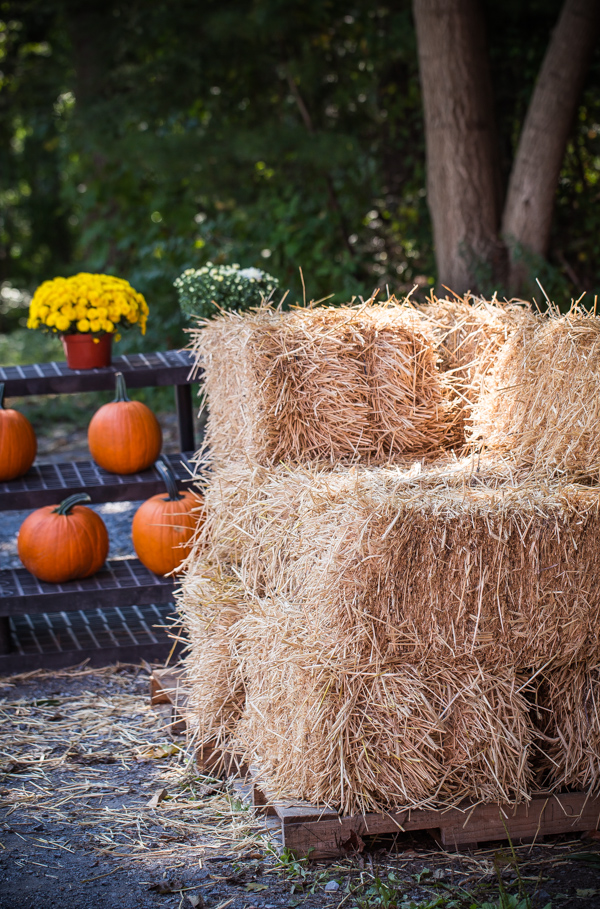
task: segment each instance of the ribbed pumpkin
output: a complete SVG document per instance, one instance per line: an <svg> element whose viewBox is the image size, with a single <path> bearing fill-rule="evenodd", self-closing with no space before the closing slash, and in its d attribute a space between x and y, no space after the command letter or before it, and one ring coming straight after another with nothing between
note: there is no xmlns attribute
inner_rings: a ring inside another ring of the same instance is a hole
<svg viewBox="0 0 600 909"><path fill-rule="evenodd" d="M78 493L67 498L57 506L46 506L35 511L26 518L19 531L17 543L18 554L24 566L38 579L51 583L59 583L91 576L102 567L107 557L109 546L108 534L103 521L95 512L80 503L91 501L88 494Z"/></svg>
<svg viewBox="0 0 600 909"><path fill-rule="evenodd" d="M34 462L37 451L37 441L32 425L26 417L16 410L4 407L4 383L0 383L0 482L8 481L21 476L27 472Z"/></svg>
<svg viewBox="0 0 600 909"><path fill-rule="evenodd" d="M149 569L159 575L165 575L180 568L182 562L191 550L191 539L197 526L202 519L202 514L191 510L198 507L201 501L200 497L188 491L182 493L178 492L175 477L169 465L159 459L155 465L165 481L167 495L159 494L152 497L141 505L134 516L132 527L132 536L134 548L141 562Z"/></svg>
<svg viewBox="0 0 600 909"><path fill-rule="evenodd" d="M122 474L129 474L146 469L152 465L160 453L162 445L162 434L160 426L153 412L141 402L128 399L124 378L121 373L116 373L116 396L113 402L105 404L94 414L88 428L88 445L93 459L101 467L110 472Z"/></svg>

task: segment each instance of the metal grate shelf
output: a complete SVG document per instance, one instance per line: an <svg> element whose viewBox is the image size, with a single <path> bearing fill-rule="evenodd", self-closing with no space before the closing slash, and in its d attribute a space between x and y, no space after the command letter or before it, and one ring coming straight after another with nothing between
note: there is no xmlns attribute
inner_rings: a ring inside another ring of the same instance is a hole
<svg viewBox="0 0 600 909"><path fill-rule="evenodd" d="M138 605L171 602L176 583L173 579L157 576L147 569L136 558L110 559L102 569L91 578L57 584L50 584L38 580L25 569L9 569L0 572L0 616L56 612L67 610L88 610L104 606L123 607L134 602Z"/></svg>
<svg viewBox="0 0 600 909"><path fill-rule="evenodd" d="M40 668L57 668L77 664L87 659L91 665L106 665L112 662L138 662L143 658L149 661L164 660L175 643L166 630L173 616L171 604L163 605L149 604L80 611L62 611L58 613L17 616L10 619L11 652L0 656L0 674Z"/></svg>
<svg viewBox="0 0 600 909"><path fill-rule="evenodd" d="M156 576L134 558L109 560L100 572L88 579L57 585L40 582L24 569L0 571L0 671L13 672L37 666L57 668L87 659L95 666L116 661L165 659L171 645L169 638L160 639L144 617L144 609L155 610L172 600L176 581ZM65 363L53 362L0 368L0 382L4 383L6 397L114 390L115 372L123 373L128 388L174 385L180 452L193 452L195 448L191 385L194 365L190 351L175 350L116 357L110 367L83 371L70 369ZM164 491L163 482L155 469L127 476L109 474L90 461L35 466L23 477L9 483L0 483L0 511L27 509L55 503L72 493L86 491L94 503L139 500ZM168 457L180 484L191 484L189 453ZM40 642L42 630L54 643L54 649L28 649L24 641ZM134 615L145 635L140 638L131 630ZM70 635L74 650L65 650L62 642ZM56 624L58 615L63 617L60 636ZM116 624L101 617L110 613Z"/></svg>
<svg viewBox="0 0 600 909"><path fill-rule="evenodd" d="M0 367L0 382L5 382L5 397L83 392L114 389L114 374L121 371L129 388L169 385L183 385L188 383L193 364L191 353L185 350L170 351L114 357L111 367L88 370L72 370L63 362L52 362L20 366Z"/></svg>
<svg viewBox="0 0 600 909"><path fill-rule="evenodd" d="M0 510L9 510L33 508L56 504L68 494L87 492L93 503L113 501L134 501L164 492L164 482L155 468L127 476L109 473L90 460L52 464L34 465L26 475L14 481L0 483ZM190 460L193 452L166 455L180 486L192 483Z"/></svg>

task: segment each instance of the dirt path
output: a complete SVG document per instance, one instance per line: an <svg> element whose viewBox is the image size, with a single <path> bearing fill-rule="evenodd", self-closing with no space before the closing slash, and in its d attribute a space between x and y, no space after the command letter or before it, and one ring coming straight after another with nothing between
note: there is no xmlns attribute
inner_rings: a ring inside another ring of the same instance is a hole
<svg viewBox="0 0 600 909"><path fill-rule="evenodd" d="M506 849L483 849L471 855L444 855L426 835L370 844L369 852L335 863L310 865L276 853L260 818L241 804L232 786L197 775L184 745L169 738L163 715L149 706L147 672L132 666L99 670L74 670L0 679L0 909L227 909L278 909L282 907L372 909L476 909L497 907L499 876L507 893L506 909L551 906L600 907L600 852L597 840L557 839L547 845L519 848L516 864Z"/></svg>

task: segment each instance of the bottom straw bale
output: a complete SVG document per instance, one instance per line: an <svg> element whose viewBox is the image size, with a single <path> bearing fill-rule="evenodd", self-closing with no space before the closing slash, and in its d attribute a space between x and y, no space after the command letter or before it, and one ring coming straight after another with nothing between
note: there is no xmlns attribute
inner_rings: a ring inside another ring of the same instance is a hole
<svg viewBox="0 0 600 909"><path fill-rule="evenodd" d="M420 663L383 663L351 648L333 652L315 627L289 610L283 601L245 597L237 579L199 560L184 580L179 606L191 641L186 660L190 723L198 745L222 744L257 766L269 787L283 797L299 798L352 813L421 806L457 805L462 799L514 802L527 798L530 786L529 754L532 741L526 702L518 690L514 671L506 668L484 669L473 659L442 659L432 651Z"/></svg>
<svg viewBox="0 0 600 909"><path fill-rule="evenodd" d="M307 671L291 663L257 665L248 682L248 701L236 737L260 772L270 789L284 797L305 799L314 804L339 808L348 813L359 813L399 805L425 805L434 803L444 775L439 719L425 683L413 669L400 674L389 672L369 675L347 676L329 671Z"/></svg>
<svg viewBox="0 0 600 909"><path fill-rule="evenodd" d="M243 615L244 601L240 585L233 576L225 574L215 567L196 558L184 577L178 599L180 616L190 642L185 658L186 686L189 690L187 709L188 726L200 751L205 746L222 746L227 744L242 712L245 694L240 664L232 648L231 628Z"/></svg>
<svg viewBox="0 0 600 909"><path fill-rule="evenodd" d="M441 792L445 802L458 803L462 797L485 802L501 800L509 803L521 800L529 793L532 780L530 763L533 735L528 703L521 693L516 674L510 669L499 668L488 672L474 662L456 660L450 665L440 665L434 677L436 684L440 686L444 760L446 776Z"/></svg>
<svg viewBox="0 0 600 909"><path fill-rule="evenodd" d="M543 748L549 773L549 782L554 788L571 787L596 793L600 791L600 663L576 664L548 672L540 686L538 698L538 715L543 735Z"/></svg>
<svg viewBox="0 0 600 909"><path fill-rule="evenodd" d="M253 599L235 630L247 691L245 710L234 737L249 763L257 764L268 785L282 796L303 799L353 813L405 807L455 805L465 799L514 803L528 797L531 779L529 760L532 736L528 704L518 690L514 670L509 668L485 669L472 658L449 660L431 651L420 663L371 661L352 648L332 652L307 621L295 619L282 601Z"/></svg>

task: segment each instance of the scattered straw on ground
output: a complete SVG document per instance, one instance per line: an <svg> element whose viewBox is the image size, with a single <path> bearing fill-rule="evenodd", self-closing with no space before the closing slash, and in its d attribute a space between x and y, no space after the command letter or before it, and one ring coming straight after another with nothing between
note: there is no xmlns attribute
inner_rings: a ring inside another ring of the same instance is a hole
<svg viewBox="0 0 600 909"><path fill-rule="evenodd" d="M96 853L148 864L169 858L196 860L217 850L240 854L263 843L260 824L251 812L236 809L226 789L210 786L196 773L184 746L175 744L168 735L164 720L150 705L145 673L143 688L135 684L135 671L110 668L42 672L0 680L0 768L4 779L0 804L8 819L24 818L41 823L40 830L60 829L59 840L48 846L66 850L82 847L71 843L69 830L76 826L79 835L85 834L87 848ZM36 700L11 698L11 688L27 679L50 679L58 693ZM61 680L80 686L78 694L60 693ZM155 793L165 788L166 797L153 807L148 804ZM131 793L132 773L137 770L136 792ZM44 842L43 832L36 840Z"/></svg>

